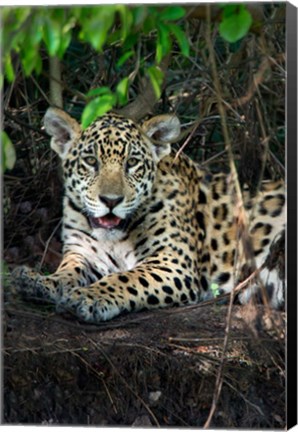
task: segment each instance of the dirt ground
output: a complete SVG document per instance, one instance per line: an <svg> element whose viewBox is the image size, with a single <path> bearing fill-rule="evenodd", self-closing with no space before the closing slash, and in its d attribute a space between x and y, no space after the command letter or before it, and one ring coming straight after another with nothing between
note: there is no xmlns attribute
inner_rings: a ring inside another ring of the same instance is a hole
<svg viewBox="0 0 298 432"><path fill-rule="evenodd" d="M214 428L285 428L285 423L284 312L266 312L262 306L233 306L226 350L222 361L227 319L228 306L210 303L187 307L130 314L97 326L82 324L69 315L57 315L49 306L24 303L19 299L10 299L5 304L3 336L4 396L2 422L10 424L29 424L152 426L203 427L208 419L215 392L218 388L218 379L222 378L221 392L209 425Z"/></svg>

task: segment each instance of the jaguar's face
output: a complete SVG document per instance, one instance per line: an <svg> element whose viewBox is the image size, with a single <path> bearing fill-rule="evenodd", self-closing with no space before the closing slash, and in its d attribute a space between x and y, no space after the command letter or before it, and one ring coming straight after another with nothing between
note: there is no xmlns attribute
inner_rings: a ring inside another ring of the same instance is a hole
<svg viewBox="0 0 298 432"><path fill-rule="evenodd" d="M140 203L149 197L155 178L157 162L151 147L150 142L130 120L120 119L114 116L105 116L91 125L88 129L84 131L65 159L64 167L65 167L66 190L71 193L73 189L80 189L82 210L89 218L91 225L95 228L104 228L109 229L122 228L125 222L135 211L139 207Z"/></svg>
<svg viewBox="0 0 298 432"><path fill-rule="evenodd" d="M160 116L158 122L148 121L148 127L143 130L132 121L113 114L108 114L96 121L83 132L77 122L60 110L49 108L45 118L45 125L48 132L52 137L51 146L60 156L63 162L65 183L65 193L70 199L89 219L92 228L115 229L124 229L126 223L141 204L149 198L155 179L158 163L163 157L170 153L170 144L162 139L166 135L170 140L173 134L177 135L177 118L172 116ZM158 136L159 143L154 145L150 137ZM181 129L178 124L178 134Z"/></svg>

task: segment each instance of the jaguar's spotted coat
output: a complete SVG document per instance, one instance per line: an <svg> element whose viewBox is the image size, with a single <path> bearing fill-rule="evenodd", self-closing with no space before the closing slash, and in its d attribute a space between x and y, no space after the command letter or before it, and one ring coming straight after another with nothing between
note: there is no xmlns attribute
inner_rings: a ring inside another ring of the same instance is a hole
<svg viewBox="0 0 298 432"><path fill-rule="evenodd" d="M63 228L64 256L58 270L51 276L42 276L27 268L15 269L14 275L19 291L30 297L41 297L56 304L59 309L70 309L80 318L91 323L110 319L125 311L135 311L143 309L195 303L212 295L211 284L219 288L219 292L229 292L235 284L247 275L248 261L244 256L242 241L237 241L238 229L233 182L225 173L212 175L182 154L177 157L171 152L170 143L178 137L180 130L178 118L170 115L156 117L145 123L142 128L132 121L113 114L104 115L83 132L77 122L61 110L50 108L45 115L45 128L52 137L51 146L62 158L65 186ZM250 221L250 232L253 254L258 268L264 263L272 244L283 234L285 222L285 198L282 180L263 184L258 196L250 198L248 192L244 192L245 203ZM263 284L273 287L270 300L274 307L284 302L283 282L280 278L277 269L265 267L260 273ZM239 298L244 303L256 289L257 282L255 281Z"/></svg>

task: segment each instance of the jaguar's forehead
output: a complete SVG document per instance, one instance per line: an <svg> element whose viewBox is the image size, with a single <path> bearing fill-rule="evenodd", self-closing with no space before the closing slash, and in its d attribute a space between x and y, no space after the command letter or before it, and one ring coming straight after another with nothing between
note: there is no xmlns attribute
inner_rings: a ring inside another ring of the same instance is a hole
<svg viewBox="0 0 298 432"><path fill-rule="evenodd" d="M132 120L116 115L112 114L108 114L93 122L86 130L82 132L81 138L80 142L87 143L91 141L98 144L106 144L111 143L115 144L120 143L118 144L132 143L136 140L142 141L142 136L141 132L139 128Z"/></svg>

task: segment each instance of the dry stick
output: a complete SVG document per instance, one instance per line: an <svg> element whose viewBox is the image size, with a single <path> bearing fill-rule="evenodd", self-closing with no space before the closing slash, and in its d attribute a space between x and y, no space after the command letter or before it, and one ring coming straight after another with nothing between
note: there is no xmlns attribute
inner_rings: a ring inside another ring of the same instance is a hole
<svg viewBox="0 0 298 432"><path fill-rule="evenodd" d="M209 428L212 419L215 412L221 391L222 386L223 382L223 371L226 359L225 360L225 356L227 349L228 345L230 328L231 324L232 309L233 305L233 298L232 291L231 293L228 310L227 317L227 321L225 330L225 334L222 352L221 360L216 378L215 390L214 393L211 408L206 422L203 427L205 428Z"/></svg>
<svg viewBox="0 0 298 432"><path fill-rule="evenodd" d="M173 163L174 163L187 145L193 136L195 132L199 126L201 124L202 120L199 120L195 122L195 123L192 127L192 128L191 132L185 141L182 145L177 152L173 161Z"/></svg>
<svg viewBox="0 0 298 432"><path fill-rule="evenodd" d="M104 386L106 392L110 401L112 406L115 413L116 414L118 413L117 408L113 400L106 384L104 380L104 374L99 372L89 363L82 357L77 353L72 350L71 353L72 354L75 356L88 368L100 379Z"/></svg>
<svg viewBox="0 0 298 432"><path fill-rule="evenodd" d="M209 52L210 61L215 90L218 102L218 109L220 114L222 130L224 138L225 146L229 159L230 170L235 187L237 200L237 205L235 206L238 213L242 218L241 221L242 228L246 228L245 212L244 212L242 196L239 183L237 180L237 174L234 162L230 139L229 137L226 119L226 115L221 95L222 95L221 89L216 66L216 62L211 37L211 24L210 5L206 5L207 21L207 25L206 40ZM225 363L225 354L227 349L230 329L234 294L234 286L230 295L225 332L225 336L223 345L221 361L219 367L216 379L215 389L213 397L212 403L208 417L204 425L204 428L208 428L215 412L221 391L223 382L223 371Z"/></svg>
<svg viewBox="0 0 298 432"><path fill-rule="evenodd" d="M262 163L260 175L257 187L257 190L260 191L263 177L265 169L267 158L269 146L268 143L270 138L266 136L266 132L261 113L259 106L258 99L256 99L256 104L255 102L256 110L262 135L262 143L265 148L263 152L262 159ZM266 289L259 276L259 278L258 278L261 288L262 296L267 312L269 312L269 308L268 297L266 291ZM256 203L251 210L251 215L250 220L252 220L254 213L256 210Z"/></svg>
<svg viewBox="0 0 298 432"><path fill-rule="evenodd" d="M59 80L51 75L45 71L42 71L42 76L43 76L49 80L49 83L51 79L61 86L62 92L65 90L76 98L81 101L86 102L87 99L85 94L81 92L66 84L65 81ZM48 102L48 97L46 99Z"/></svg>
<svg viewBox="0 0 298 432"><path fill-rule="evenodd" d="M193 343L197 345L195 346L202 346L202 344L207 344L212 343L212 345L207 345L208 347L212 346L217 343L223 341L224 337L215 337L203 338L176 336L178 337L169 337L168 339L170 343L184 342L189 343ZM233 336L233 341L250 341L255 340L254 337L250 336ZM259 338L259 342L260 341L272 342L272 339L268 338Z"/></svg>
<svg viewBox="0 0 298 432"><path fill-rule="evenodd" d="M35 79L33 75L31 75L30 78L33 82L34 84L38 89L45 101L50 105L50 101L45 91L44 92L41 86L42 85L39 85L38 81ZM48 136L45 132L44 135L48 137Z"/></svg>
<svg viewBox="0 0 298 432"><path fill-rule="evenodd" d="M285 53L279 53L275 59L271 57L265 58L262 62L258 71L253 75L253 79L246 94L232 102L232 106L236 107L241 106L247 104L251 100L255 93L258 89L259 85L264 81L264 76L267 70L273 65L278 65L277 61L285 61Z"/></svg>
<svg viewBox="0 0 298 432"><path fill-rule="evenodd" d="M63 109L62 87L61 84L61 66L59 58L55 56L53 57L49 57L50 80L50 98L51 104L56 106Z"/></svg>
<svg viewBox="0 0 298 432"><path fill-rule="evenodd" d="M237 393L246 403L252 407L264 418L266 418L264 413L263 412L260 407L259 407L255 404L250 401L245 397L243 393L242 393L236 388L228 381L226 380L224 380L224 383Z"/></svg>
<svg viewBox="0 0 298 432"><path fill-rule="evenodd" d="M273 153L269 148L269 154L270 156L277 165L281 168L284 173L285 171L285 167L282 163Z"/></svg>
<svg viewBox="0 0 298 432"><path fill-rule="evenodd" d="M48 135L40 129L35 127L28 123L23 121L16 117L11 115L7 110L4 110L4 115L11 120L16 123L25 128L33 131L40 134L41 135L48 138Z"/></svg>
<svg viewBox="0 0 298 432"><path fill-rule="evenodd" d="M215 162L213 161L215 160L221 156L223 156L225 154L225 150L223 150L221 151L216 154L212 156L206 160L202 162L201 161L201 166L203 166L207 165L211 162Z"/></svg>
<svg viewBox="0 0 298 432"><path fill-rule="evenodd" d="M128 389L141 403L155 422L157 427L160 427L159 423L156 417L150 408L145 402L139 395L140 394L136 393L126 380L117 369L116 367L110 358L105 351L99 344L94 341L90 339L89 340L102 354L108 362L118 376Z"/></svg>
<svg viewBox="0 0 298 432"><path fill-rule="evenodd" d="M62 220L60 220L49 237L45 244L45 247L41 261L39 265L39 268L41 268L44 262L45 258L46 255L49 247L49 245L56 232L59 228L61 226Z"/></svg>

